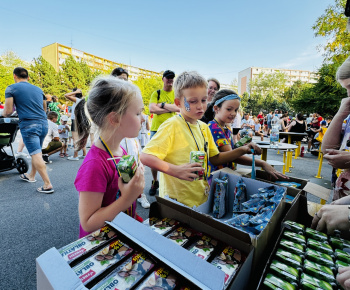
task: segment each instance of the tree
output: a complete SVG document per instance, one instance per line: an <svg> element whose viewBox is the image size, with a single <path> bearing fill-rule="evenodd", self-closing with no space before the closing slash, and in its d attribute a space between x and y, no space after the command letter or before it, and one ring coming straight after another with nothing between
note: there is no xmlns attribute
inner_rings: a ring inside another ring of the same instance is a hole
<svg viewBox="0 0 350 290"><path fill-rule="evenodd" d="M162 88L163 84L161 76L144 76L140 75L133 83L137 86L138 86L140 90L142 95L145 108L145 114L149 115L149 101L152 93L157 90Z"/></svg>
<svg viewBox="0 0 350 290"><path fill-rule="evenodd" d="M284 73L280 72L268 73L261 72L258 76L251 79L248 86L251 94L260 95L264 99L268 94L279 100L283 94L286 87L287 77Z"/></svg>
<svg viewBox="0 0 350 290"><path fill-rule="evenodd" d="M6 87L14 83L13 74L14 67L15 68L20 66L28 69L29 68L29 64L25 61L23 60L17 55L12 51L9 51L4 53L4 54L0 56L0 101L3 102L5 101L5 93Z"/></svg>
<svg viewBox="0 0 350 290"><path fill-rule="evenodd" d="M315 32L315 36L318 37L320 36L326 38L326 44L319 48L324 50L325 61L336 60L334 61L339 61L338 57L344 55L349 54L350 50L350 34L346 30L347 19L344 14L344 10L346 2L346 0L335 0L335 4L328 7L325 11L316 21L312 28Z"/></svg>

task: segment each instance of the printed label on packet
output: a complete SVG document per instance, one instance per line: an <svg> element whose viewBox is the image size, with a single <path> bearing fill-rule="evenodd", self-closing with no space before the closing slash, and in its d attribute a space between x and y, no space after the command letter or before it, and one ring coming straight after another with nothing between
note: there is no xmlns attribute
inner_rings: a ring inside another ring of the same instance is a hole
<svg viewBox="0 0 350 290"><path fill-rule="evenodd" d="M180 223L170 218L163 218L163 219L157 222L153 225L151 227L152 230L162 235L164 235L168 233L170 231L177 225Z"/></svg>
<svg viewBox="0 0 350 290"><path fill-rule="evenodd" d="M197 256L206 261L214 250L217 245L217 241L205 235L204 235L192 245L189 250L191 252Z"/></svg>
<svg viewBox="0 0 350 290"><path fill-rule="evenodd" d="M189 239L195 235L195 231L189 228L183 227L179 227L171 233L166 237L171 240L175 243L181 246L185 245L189 240Z"/></svg>
<svg viewBox="0 0 350 290"><path fill-rule="evenodd" d="M129 289L135 285L142 278L153 268L155 263L150 259L146 253L142 252L137 252L124 263L111 273L104 279L102 281L92 288L92 290L99 290L122 289Z"/></svg>
<svg viewBox="0 0 350 290"><path fill-rule="evenodd" d="M163 289L170 290L175 289L175 288L177 284L177 280L176 276L172 274L170 270L164 267L160 267L150 275L137 289L137 290L146 289L159 289L159 290Z"/></svg>
<svg viewBox="0 0 350 290"><path fill-rule="evenodd" d="M63 247L58 250L64 260L70 263L91 250L106 243L113 238L116 237L116 233L114 229L107 225L100 229L70 244Z"/></svg>
<svg viewBox="0 0 350 290"><path fill-rule="evenodd" d="M135 159L134 156L129 155L125 155L124 157L123 155L117 165L117 167L119 174L122 178L124 182L124 183L128 183L131 180L135 173L137 169L137 164Z"/></svg>
<svg viewBox="0 0 350 290"><path fill-rule="evenodd" d="M86 284L99 275L105 270L118 262L133 251L128 245L119 240L117 240L112 242L107 246L100 251L85 260L72 268L84 285Z"/></svg>
<svg viewBox="0 0 350 290"><path fill-rule="evenodd" d="M200 163L203 168L204 168L205 157L205 152L199 151L191 151L190 154L190 163ZM204 169L203 170L198 172L193 172L196 173L198 176L198 178L193 179L195 180L199 180L203 179L204 175Z"/></svg>

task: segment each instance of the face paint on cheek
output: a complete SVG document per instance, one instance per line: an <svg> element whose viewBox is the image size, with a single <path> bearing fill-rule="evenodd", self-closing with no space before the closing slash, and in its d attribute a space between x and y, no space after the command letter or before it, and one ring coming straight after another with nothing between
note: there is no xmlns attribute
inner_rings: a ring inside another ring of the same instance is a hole
<svg viewBox="0 0 350 290"><path fill-rule="evenodd" d="M184 105L187 112L190 112L190 105L187 100L185 96L184 99Z"/></svg>

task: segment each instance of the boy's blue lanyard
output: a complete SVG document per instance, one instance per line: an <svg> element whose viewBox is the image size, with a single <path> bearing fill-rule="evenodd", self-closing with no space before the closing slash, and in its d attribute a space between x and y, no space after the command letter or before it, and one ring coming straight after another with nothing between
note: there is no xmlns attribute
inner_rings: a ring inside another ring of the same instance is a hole
<svg viewBox="0 0 350 290"><path fill-rule="evenodd" d="M199 127L199 129L203 137L204 143L204 151L206 155L206 170L204 176L204 180L208 179L207 178L208 162L207 145L208 145L205 139L204 135L198 122L197 120L197 124ZM187 121L183 118L181 114L177 115L184 120L188 127L188 128L190 131L197 147L198 151L201 151L194 135L190 127L190 126Z"/></svg>
<svg viewBox="0 0 350 290"><path fill-rule="evenodd" d="M118 177L119 177L119 171L118 173L117 163L115 159L116 159L112 153L108 146L100 136L99 135L99 140L100 140L102 145L103 145L107 152L109 154L115 165ZM129 216L133 216L133 204L131 204L130 208L126 211ZM118 188L117 196L116 194L116 199L118 199L120 197L121 193L119 189Z"/></svg>

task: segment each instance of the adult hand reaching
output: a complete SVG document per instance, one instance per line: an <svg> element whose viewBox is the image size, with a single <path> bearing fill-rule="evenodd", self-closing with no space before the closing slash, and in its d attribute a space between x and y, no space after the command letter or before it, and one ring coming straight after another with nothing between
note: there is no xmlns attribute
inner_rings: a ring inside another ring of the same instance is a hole
<svg viewBox="0 0 350 290"><path fill-rule="evenodd" d="M336 278L336 279L342 287L346 290L350 290L350 267L340 267L338 270L338 274Z"/></svg>
<svg viewBox="0 0 350 290"><path fill-rule="evenodd" d="M327 149L327 154L324 155L324 157L333 168L346 169L350 168L350 152L337 150L333 149Z"/></svg>
<svg viewBox="0 0 350 290"><path fill-rule="evenodd" d="M327 234L333 234L335 229L342 230L350 230L349 214L349 210L348 205L325 205L316 213L311 224L311 228L315 229L322 232L327 232Z"/></svg>

